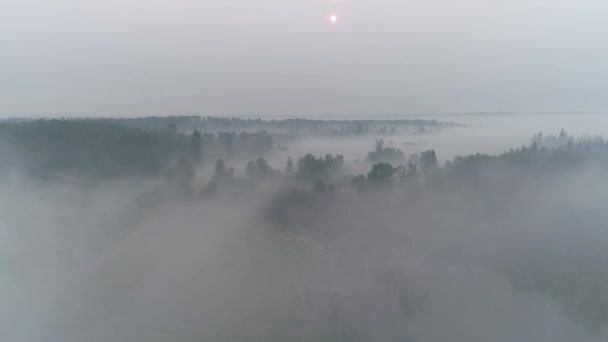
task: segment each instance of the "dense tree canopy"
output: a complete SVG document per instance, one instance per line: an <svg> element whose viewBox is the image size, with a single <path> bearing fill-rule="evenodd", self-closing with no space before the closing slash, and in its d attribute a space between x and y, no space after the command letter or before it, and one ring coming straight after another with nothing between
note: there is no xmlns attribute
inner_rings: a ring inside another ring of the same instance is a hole
<svg viewBox="0 0 608 342"><path fill-rule="evenodd" d="M297 175L306 179L327 179L334 173L339 171L342 167L344 163L344 159L342 155L338 155L334 156L329 154L324 157L315 158L312 154L308 154L298 160L297 165Z"/></svg>
<svg viewBox="0 0 608 342"><path fill-rule="evenodd" d="M176 156L186 151L188 142L180 136L170 135L159 132L148 132L103 122L58 120L40 120L16 123L0 123L0 137L14 149L17 160L28 172L39 177L53 177L71 175L86 178L108 178L133 175L145 175L149 176L157 174Z"/></svg>
<svg viewBox="0 0 608 342"><path fill-rule="evenodd" d="M405 158L403 152L398 149L389 147L385 147L384 140L382 139L377 139L374 151L370 151L367 155L366 160L371 163L387 162L388 163L399 164L403 162Z"/></svg>

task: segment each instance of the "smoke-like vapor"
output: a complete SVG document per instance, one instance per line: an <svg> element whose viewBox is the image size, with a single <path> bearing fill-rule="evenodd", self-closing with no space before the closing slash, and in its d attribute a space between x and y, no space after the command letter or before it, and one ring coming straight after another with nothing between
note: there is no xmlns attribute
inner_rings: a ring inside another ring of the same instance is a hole
<svg viewBox="0 0 608 342"><path fill-rule="evenodd" d="M603 341L607 338L605 272L607 234L604 228L608 218L604 205L608 188L605 163L589 161L552 169L529 171L497 160L481 164L473 178L451 178L416 189L407 184L361 191L344 185L330 192L310 192L310 184L270 179L247 191L225 191L215 198L199 200L176 198L155 180L119 181L89 185L36 182L26 177L4 179L0 193L1 295L3 306L0 321L2 339L14 341L337 341Z"/></svg>

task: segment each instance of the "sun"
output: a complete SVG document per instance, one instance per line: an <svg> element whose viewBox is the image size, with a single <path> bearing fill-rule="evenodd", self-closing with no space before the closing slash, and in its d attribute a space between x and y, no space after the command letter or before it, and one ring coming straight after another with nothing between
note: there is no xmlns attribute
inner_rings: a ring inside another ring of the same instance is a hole
<svg viewBox="0 0 608 342"><path fill-rule="evenodd" d="M329 19L330 23L337 23L338 19L338 16L335 14L333 14L329 16Z"/></svg>

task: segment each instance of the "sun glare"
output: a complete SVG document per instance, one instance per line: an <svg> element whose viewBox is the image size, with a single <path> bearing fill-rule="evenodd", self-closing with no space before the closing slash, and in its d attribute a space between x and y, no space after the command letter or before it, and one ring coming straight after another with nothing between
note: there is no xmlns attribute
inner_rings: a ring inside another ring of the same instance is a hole
<svg viewBox="0 0 608 342"><path fill-rule="evenodd" d="M339 20L338 19L337 15L333 14L331 15L330 15L329 19L330 23L335 23Z"/></svg>

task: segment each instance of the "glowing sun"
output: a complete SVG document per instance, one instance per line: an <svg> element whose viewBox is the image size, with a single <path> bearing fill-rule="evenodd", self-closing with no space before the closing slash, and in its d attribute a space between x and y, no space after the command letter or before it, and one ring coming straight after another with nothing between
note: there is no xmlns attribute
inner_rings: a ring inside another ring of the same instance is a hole
<svg viewBox="0 0 608 342"><path fill-rule="evenodd" d="M330 15L329 20L331 24L332 22L332 24L337 22L338 20L338 16L334 14Z"/></svg>

